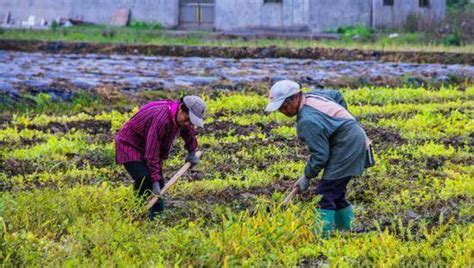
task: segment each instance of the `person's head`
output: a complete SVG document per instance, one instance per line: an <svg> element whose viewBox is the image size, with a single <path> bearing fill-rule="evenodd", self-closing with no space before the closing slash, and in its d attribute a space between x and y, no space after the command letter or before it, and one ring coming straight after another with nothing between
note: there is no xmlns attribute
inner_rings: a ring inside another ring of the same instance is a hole
<svg viewBox="0 0 474 268"><path fill-rule="evenodd" d="M289 80L284 80L276 82L272 87L270 91L269 102L265 111L270 112L278 110L282 113L289 117L293 117L298 113L302 95L301 89L299 84L293 81Z"/></svg>
<svg viewBox="0 0 474 268"><path fill-rule="evenodd" d="M206 103L200 97L196 96L186 96L181 99L180 107L179 107L176 120L179 126L183 127L192 125L202 127L204 126L204 118L207 108Z"/></svg>

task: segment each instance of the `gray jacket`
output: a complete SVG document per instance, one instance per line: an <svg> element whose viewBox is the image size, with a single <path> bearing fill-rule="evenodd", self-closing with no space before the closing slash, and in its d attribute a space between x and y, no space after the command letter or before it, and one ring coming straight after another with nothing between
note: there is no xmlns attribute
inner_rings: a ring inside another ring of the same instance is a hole
<svg viewBox="0 0 474 268"><path fill-rule="evenodd" d="M362 174L364 170L367 152L366 149L366 134L355 118L332 116L326 112L305 103L300 110L297 117L297 131L298 137L306 143L311 154L304 171L305 175L309 178L316 177L323 168L324 170L323 179L330 180L335 180L351 176L357 176ZM315 90L305 94L306 99L313 98L322 101L336 109L345 109L344 113L348 114L347 110L347 106L341 93L335 90Z"/></svg>

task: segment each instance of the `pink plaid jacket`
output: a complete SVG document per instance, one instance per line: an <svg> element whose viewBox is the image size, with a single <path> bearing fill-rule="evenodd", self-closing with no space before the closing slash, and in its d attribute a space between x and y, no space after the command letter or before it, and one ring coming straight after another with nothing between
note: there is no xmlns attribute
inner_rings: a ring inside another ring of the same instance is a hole
<svg viewBox="0 0 474 268"><path fill-rule="evenodd" d="M137 161L145 162L150 170L152 181L159 181L162 177L162 168L163 160L168 158L169 152L174 141L178 135L184 139L186 148L188 152L194 152L197 147L196 130L192 127L184 127L180 128L176 122L176 116L180 102L171 100L162 100L148 103L141 108L120 130L115 137L116 155L116 163L121 164Z"/></svg>

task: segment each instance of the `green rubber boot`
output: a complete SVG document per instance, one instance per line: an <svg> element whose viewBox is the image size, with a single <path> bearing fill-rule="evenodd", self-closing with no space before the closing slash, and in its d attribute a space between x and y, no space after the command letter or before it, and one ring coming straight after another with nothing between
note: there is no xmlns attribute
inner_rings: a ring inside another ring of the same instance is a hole
<svg viewBox="0 0 474 268"><path fill-rule="evenodd" d="M348 207L338 210L335 211L335 225L337 229L337 230L344 231L350 231L352 226L352 221L354 217L352 206L353 205L349 205Z"/></svg>
<svg viewBox="0 0 474 268"><path fill-rule="evenodd" d="M316 219L316 224L320 224L321 221L322 225L323 226L317 226L316 231L317 234L321 234L322 238L327 238L331 235L334 230L335 222L335 211L333 210L321 209L316 209L317 216Z"/></svg>

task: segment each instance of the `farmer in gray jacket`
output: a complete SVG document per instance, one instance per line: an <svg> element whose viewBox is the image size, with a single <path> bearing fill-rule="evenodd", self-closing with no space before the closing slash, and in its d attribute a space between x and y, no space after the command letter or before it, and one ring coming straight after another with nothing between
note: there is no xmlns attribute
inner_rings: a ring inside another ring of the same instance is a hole
<svg viewBox="0 0 474 268"><path fill-rule="evenodd" d="M352 207L346 199L346 187L351 178L362 174L366 166L370 141L368 140L364 131L355 118L348 112L347 107L342 95L337 90L316 90L303 94L298 83L290 80L282 80L273 85L270 92L269 101L266 111L270 112L278 110L289 117L297 116L297 136L306 143L311 155L307 163L303 174L293 186L299 188L300 193L309 189L310 179L314 178L324 169L322 179L316 188L316 194L322 195L317 211L318 221L322 221L322 236L329 236L335 228L342 230L350 230L353 217Z"/></svg>

